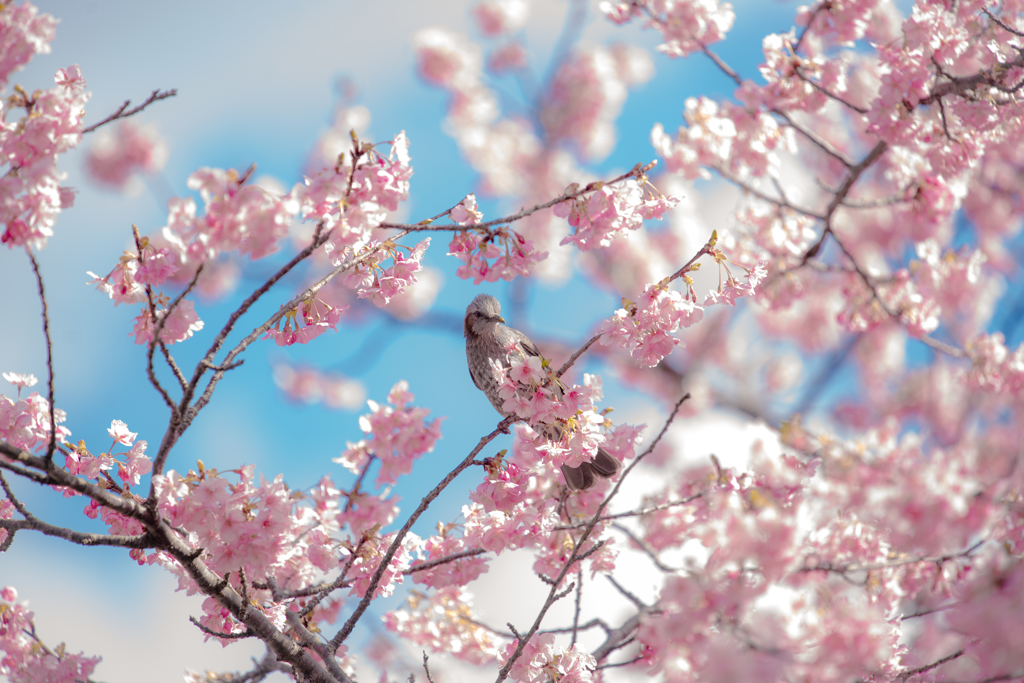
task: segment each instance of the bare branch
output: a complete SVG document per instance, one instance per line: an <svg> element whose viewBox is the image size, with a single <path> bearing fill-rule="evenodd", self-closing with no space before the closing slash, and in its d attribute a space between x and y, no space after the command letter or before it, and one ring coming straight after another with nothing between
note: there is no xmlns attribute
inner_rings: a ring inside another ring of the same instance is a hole
<svg viewBox="0 0 1024 683"><path fill-rule="evenodd" d="M677 573L680 569L670 567L664 564L657 555L657 552L647 543L642 539L635 535L632 530L620 524L614 523L611 526L625 535L641 550L648 556L656 567L663 572L672 574Z"/></svg>
<svg viewBox="0 0 1024 683"><path fill-rule="evenodd" d="M30 248L26 245L25 249L31 263L33 271L36 277L41 306L43 323L43 330L46 350L48 377L48 389L50 437L45 458L47 463L51 463L56 447L56 433L54 391L54 375L52 355L52 343L49 326L48 307L41 275L37 261Z"/></svg>
<svg viewBox="0 0 1024 683"><path fill-rule="evenodd" d="M164 91L154 90L148 98L140 105L129 110L131 100L125 100L123 104L111 115L99 122L85 128L81 132L83 135L94 131L100 127L116 120L130 117L140 112L155 102L172 97L176 96L178 90L174 89Z"/></svg>
<svg viewBox="0 0 1024 683"><path fill-rule="evenodd" d="M427 570L451 562L468 557L476 556L488 552L487 550L480 548L461 552L438 558L418 564L413 565L402 572L405 575L410 575L417 572Z"/></svg>
<svg viewBox="0 0 1024 683"><path fill-rule="evenodd" d="M1024 33L1020 32L1006 24L991 13L988 9L983 7L981 11L1000 27L1012 34L1019 37L1024 37Z"/></svg>
<svg viewBox="0 0 1024 683"><path fill-rule="evenodd" d="M912 676L932 670L943 664L961 657L965 652L964 648L957 651L932 663L903 672L899 676L899 680L904 682Z"/></svg>
<svg viewBox="0 0 1024 683"><path fill-rule="evenodd" d="M850 169L855 163L848 158L826 141L809 129L794 121L788 113L778 109L773 109L772 112L783 118L789 126L798 132L827 155Z"/></svg>
<svg viewBox="0 0 1024 683"><path fill-rule="evenodd" d="M868 110L862 107L857 106L834 93L830 91L819 83L805 74L801 68L798 66L793 70L799 79L811 86L831 99L860 114L867 114Z"/></svg>
<svg viewBox="0 0 1024 683"><path fill-rule="evenodd" d="M433 679L430 672L428 664L428 657L424 649L423 654L423 665L426 677L429 683L433 683Z"/></svg>
<svg viewBox="0 0 1024 683"><path fill-rule="evenodd" d="M190 615L189 620L204 633L210 636L223 639L232 640L237 640L249 638L255 636L252 632L248 630L238 633L228 633L215 631L207 627L198 621L195 617Z"/></svg>

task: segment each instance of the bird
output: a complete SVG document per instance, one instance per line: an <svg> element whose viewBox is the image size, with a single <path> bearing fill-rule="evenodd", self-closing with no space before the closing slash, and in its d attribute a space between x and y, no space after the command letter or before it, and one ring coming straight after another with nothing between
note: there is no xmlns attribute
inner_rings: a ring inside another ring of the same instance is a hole
<svg viewBox="0 0 1024 683"><path fill-rule="evenodd" d="M492 359L498 361L505 372L511 367L511 354L519 353L544 359L539 349L523 332L506 325L501 313L500 303L490 294L478 294L468 306L464 321L464 332L469 373L476 387L482 391L500 414L506 417L513 416L502 409L503 401L498 392L504 378L491 363ZM561 469L570 490L588 490L596 483L597 477L609 478L615 475L621 467L621 463L604 449L599 447L592 461L586 462L577 467L562 465ZM550 440L559 440L563 428L556 424L547 424L537 430ZM559 396L565 395L563 388L556 382L555 389ZM525 394L530 388L521 385L521 393Z"/></svg>

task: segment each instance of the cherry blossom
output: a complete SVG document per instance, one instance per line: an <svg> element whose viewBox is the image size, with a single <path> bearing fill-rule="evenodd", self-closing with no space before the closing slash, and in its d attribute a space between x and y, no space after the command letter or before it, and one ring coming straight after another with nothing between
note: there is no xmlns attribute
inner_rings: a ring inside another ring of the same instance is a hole
<svg viewBox="0 0 1024 683"><path fill-rule="evenodd" d="M440 437L440 419L425 420L430 410L408 406L414 397L408 390L408 382L402 381L392 387L387 398L389 405L382 406L371 400L367 401L372 413L359 417L360 428L369 437L356 443L348 442L347 449L334 461L357 473L372 457L382 462L377 478L377 484L395 482L399 476L409 473L416 459L433 450L434 444Z"/></svg>
<svg viewBox="0 0 1024 683"><path fill-rule="evenodd" d="M166 162L167 152L165 144L153 130L136 126L131 120L121 122L115 130L101 129L90 147L86 162L87 169L94 180L120 190L126 189L134 173L138 171L145 173L152 173L160 170Z"/></svg>

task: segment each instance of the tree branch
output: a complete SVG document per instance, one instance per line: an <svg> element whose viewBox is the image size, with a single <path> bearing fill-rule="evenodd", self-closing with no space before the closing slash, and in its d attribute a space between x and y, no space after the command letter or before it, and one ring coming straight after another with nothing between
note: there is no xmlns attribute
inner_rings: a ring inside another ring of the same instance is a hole
<svg viewBox="0 0 1024 683"><path fill-rule="evenodd" d="M127 100L111 115L97 123L82 129L81 134L86 134L94 131L105 124L110 123L116 120L130 117L140 112L155 102L172 97L176 96L177 89L171 89L162 92L158 90L154 90L144 103L128 111L131 101Z"/></svg>
<svg viewBox="0 0 1024 683"><path fill-rule="evenodd" d="M31 263L36 279L41 305L46 353L48 376L48 389L50 436L45 459L48 463L52 463L53 455L56 449L56 433L54 391L54 375L52 355L52 343L49 326L48 307L43 282L37 261L30 248L26 245L25 249Z"/></svg>

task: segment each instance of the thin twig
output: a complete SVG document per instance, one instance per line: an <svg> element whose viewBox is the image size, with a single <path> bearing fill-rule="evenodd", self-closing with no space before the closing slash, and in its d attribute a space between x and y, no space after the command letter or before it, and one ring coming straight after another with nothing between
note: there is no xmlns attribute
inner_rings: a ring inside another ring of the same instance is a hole
<svg viewBox="0 0 1024 683"><path fill-rule="evenodd" d="M94 131L100 127L116 120L130 117L140 112L150 105L161 100L176 96L178 90L174 89L170 89L162 92L158 90L154 90L144 103L128 111L131 101L127 100L111 115L99 122L81 130L81 134L86 134Z"/></svg>
<svg viewBox="0 0 1024 683"><path fill-rule="evenodd" d="M425 221L413 224L384 222L380 224L379 228L398 229L407 233L429 231L458 232L487 229L494 226L504 225L518 221L539 211L594 191L601 187L618 183L630 178L642 177L657 164L657 160L644 164L637 164L628 172L608 181L597 181L590 183L584 187L568 191L550 201L522 210L515 214L497 219L479 223L465 224L446 224L434 225Z"/></svg>
<svg viewBox="0 0 1024 683"><path fill-rule="evenodd" d="M905 682L912 676L932 670L943 664L961 657L965 652L964 648L957 651L932 663L903 672L899 676L899 680Z"/></svg>
<svg viewBox="0 0 1024 683"><path fill-rule="evenodd" d="M33 271L36 277L41 306L48 372L48 389L50 436L45 459L49 465L52 461L53 455L56 449L56 442L57 436L56 432L54 390L54 375L52 355L52 343L49 326L48 307L43 282L37 261L30 248L26 245L25 249L31 263Z"/></svg>
<svg viewBox="0 0 1024 683"><path fill-rule="evenodd" d="M424 649L423 653L423 665L426 677L429 683L433 683L433 679L428 665L428 655Z"/></svg>
<svg viewBox="0 0 1024 683"><path fill-rule="evenodd" d="M417 572L431 569L437 566L465 558L479 555L488 552L486 549L478 548L457 553L427 561L420 564L413 565L402 572L405 575L411 575Z"/></svg>
<svg viewBox="0 0 1024 683"><path fill-rule="evenodd" d="M199 622L194 616L189 616L189 621L206 634L213 637L229 640L239 640L256 636L248 630L238 633L232 633L218 632L213 630Z"/></svg>

